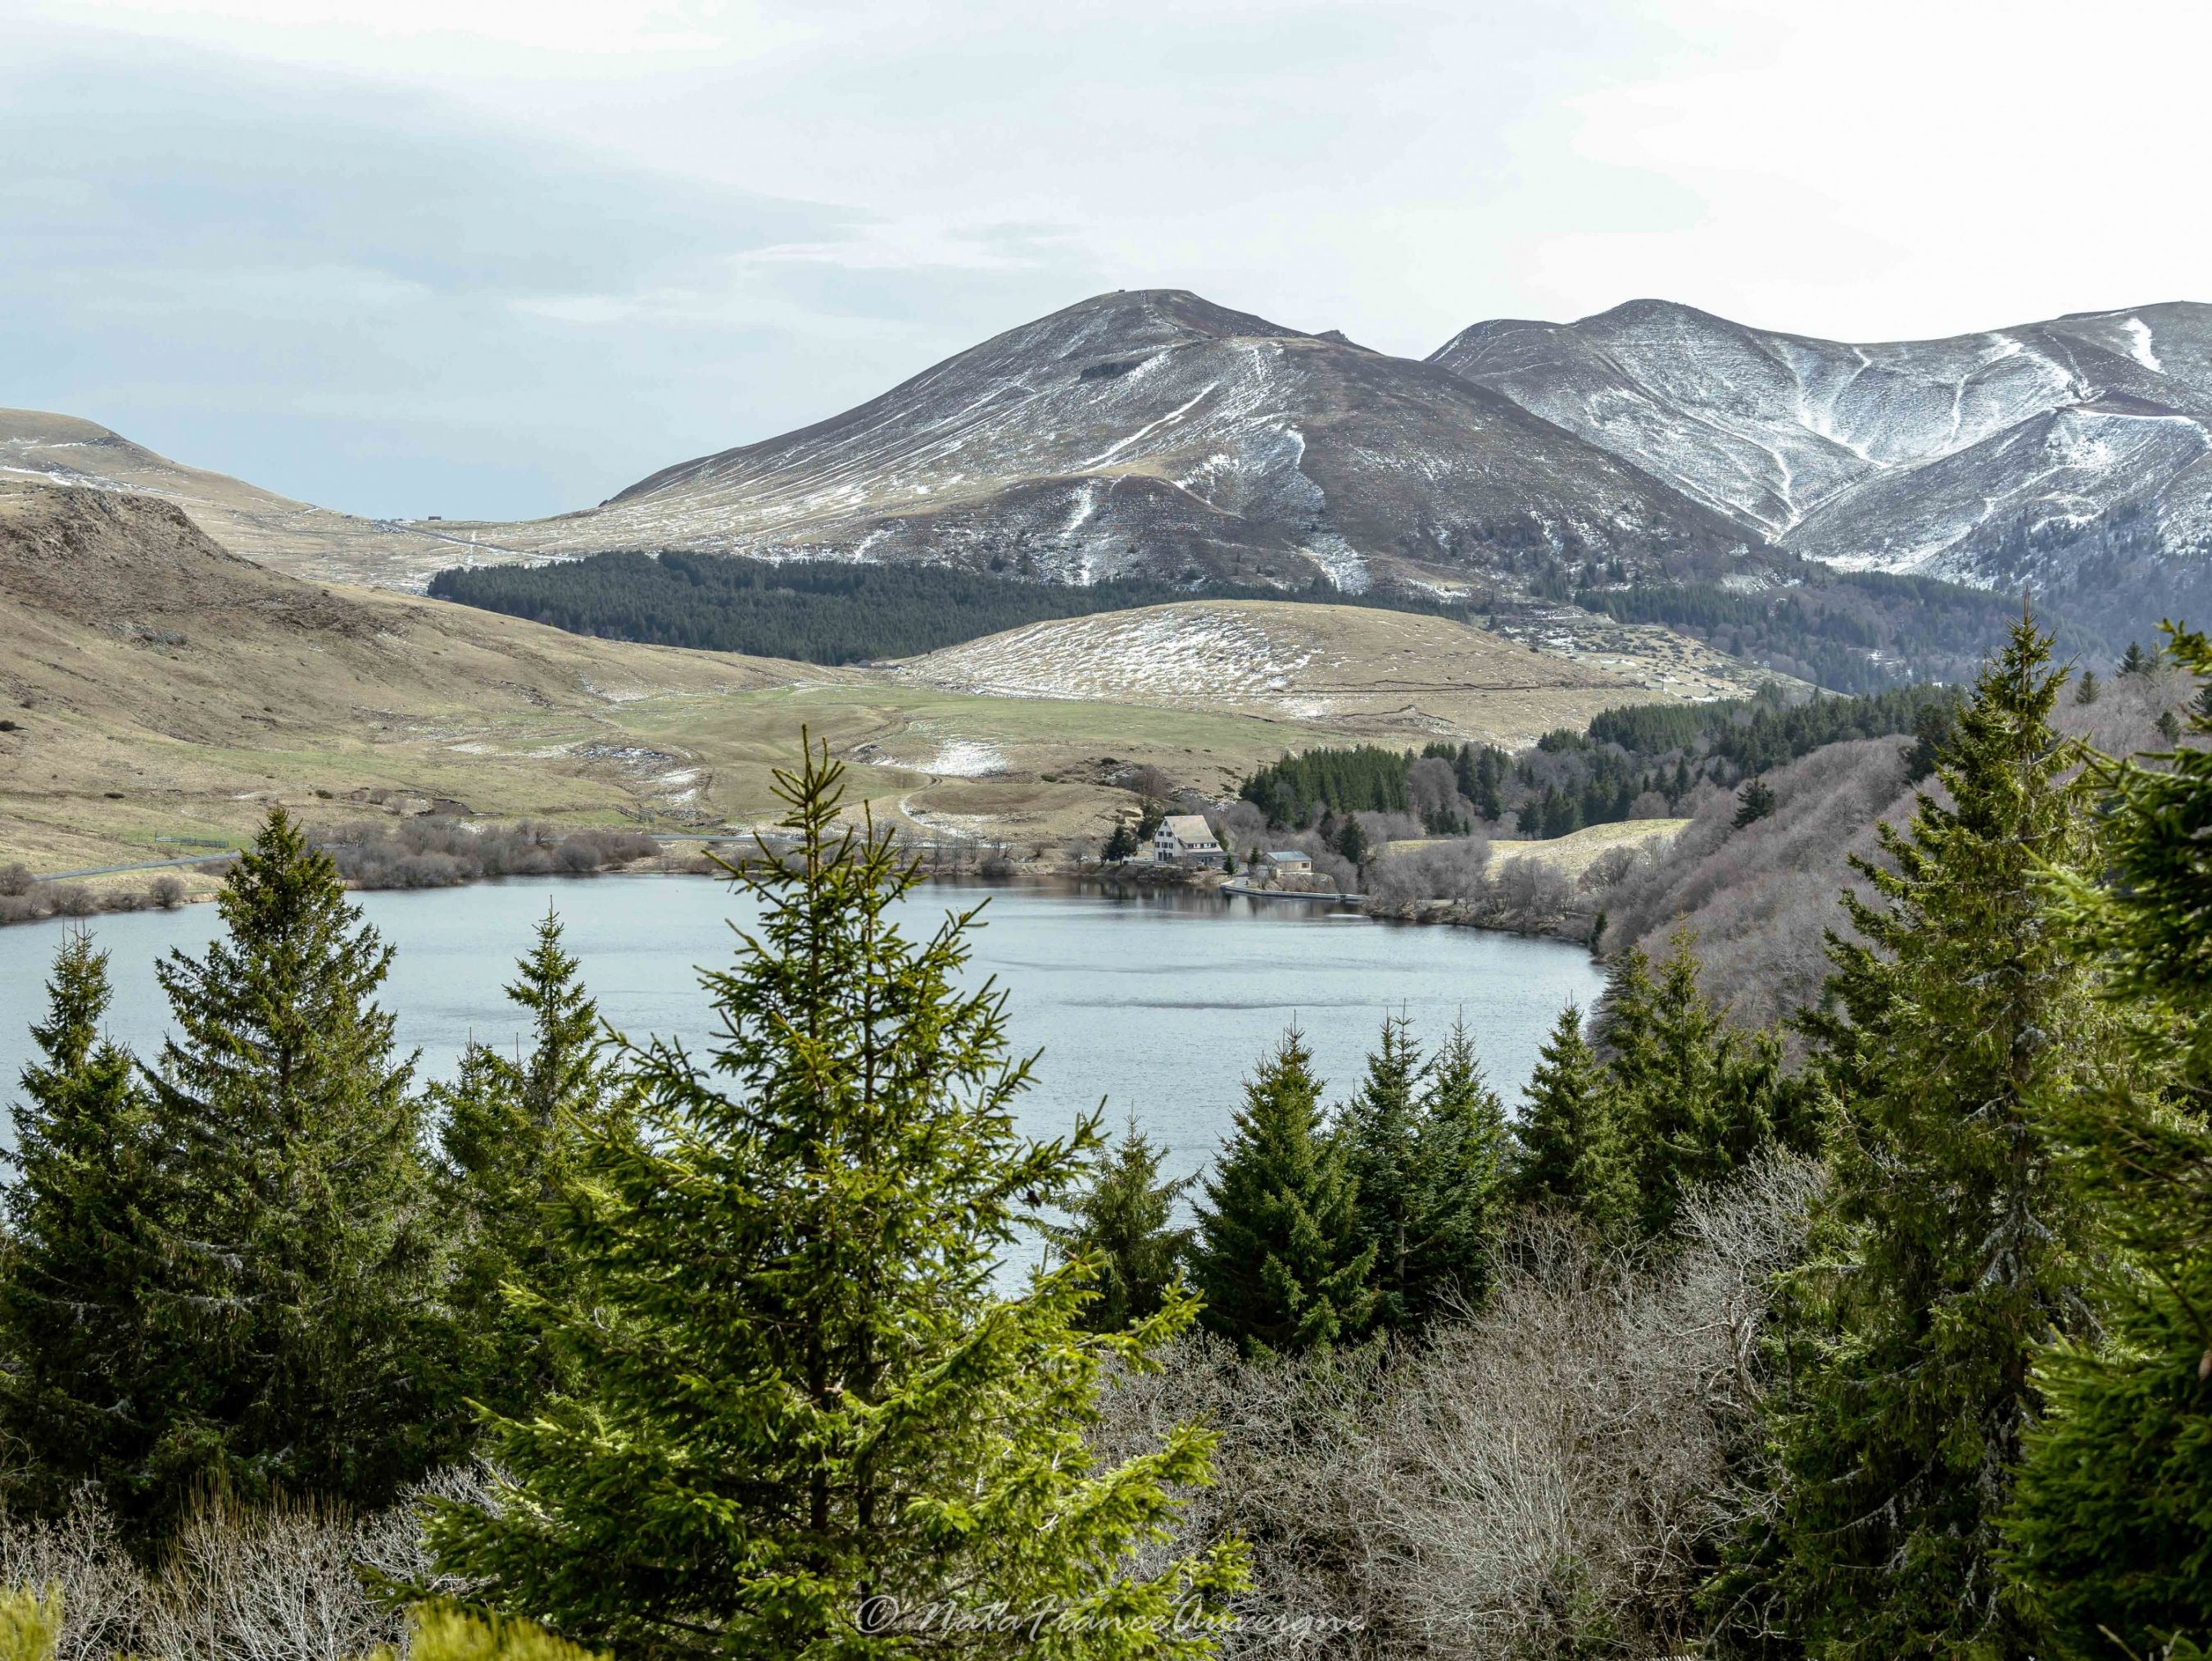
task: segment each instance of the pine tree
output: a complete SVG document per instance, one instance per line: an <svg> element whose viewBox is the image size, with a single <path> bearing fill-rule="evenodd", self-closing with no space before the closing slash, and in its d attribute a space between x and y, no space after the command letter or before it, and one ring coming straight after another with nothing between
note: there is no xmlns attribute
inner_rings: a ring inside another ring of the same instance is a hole
<svg viewBox="0 0 2212 1661"><path fill-rule="evenodd" d="M2076 682L2074 701L2077 706L2091 706L2097 703L2101 694L2100 683L2094 670L2084 667Z"/></svg>
<svg viewBox="0 0 2212 1661"><path fill-rule="evenodd" d="M232 871L218 904L228 932L198 961L175 952L157 970L177 1029L149 1078L155 1136L166 1149L160 1278L149 1294L159 1341L171 1358L165 1396L144 1405L159 1434L136 1492L118 1508L160 1520L210 1486L250 1501L278 1493L378 1505L459 1445L463 1422L449 1373L450 1327L433 1297L441 1269L421 1158L422 1104L410 1092L413 1060L394 1057L392 1016L372 1003L392 954L346 899L335 867L279 808Z"/></svg>
<svg viewBox="0 0 2212 1661"><path fill-rule="evenodd" d="M1376 1049L1370 1053L1361 1088L1342 1110L1340 1121L1348 1174L1357 1189L1357 1236L1373 1256L1370 1282L1376 1294L1371 1318L1379 1326L1401 1331L1413 1323L1413 1251L1424 1226L1418 1184L1419 1125L1417 1098L1427 1071L1406 1017L1385 1015Z"/></svg>
<svg viewBox="0 0 2212 1661"><path fill-rule="evenodd" d="M1205 1183L1193 1269L1206 1326L1250 1352L1298 1350L1357 1335L1370 1322L1376 1298L1368 1283L1376 1251L1359 1238L1356 1185L1347 1171L1343 1141L1322 1124L1318 1082L1301 1034L1293 1027L1245 1085L1245 1099L1213 1176Z"/></svg>
<svg viewBox="0 0 2212 1661"><path fill-rule="evenodd" d="M1486 1080L1463 1019L1455 1024L1431 1062L1422 1094L1413 1175L1412 1237L1407 1275L1407 1316L1417 1324L1455 1309L1478 1307L1487 1286L1504 1226L1511 1136L1504 1103Z"/></svg>
<svg viewBox="0 0 2212 1661"><path fill-rule="evenodd" d="M2156 660L2155 653L2146 653L2139 642L2130 642L2120 662L2118 672L2123 676L2137 676L2148 673Z"/></svg>
<svg viewBox="0 0 2212 1661"><path fill-rule="evenodd" d="M2161 1653L2188 1643L2212 1651L2212 750L2197 746L2147 758L2150 764L2097 765L2091 777L2102 799L2101 881L2059 868L2065 916L2080 949L2109 967L2107 994L2130 1015L2136 1071L2081 1091L2063 1121L2072 1176L2115 1251L2103 1284L2106 1312L2098 1342L2061 1340L2038 1358L2034 1383L2044 1396L2005 1530L2011 1564L2051 1622L2060 1653L2085 1656ZM2170 653L2212 687L2212 638L2174 629ZM2197 734L2212 737L2212 712L2197 713Z"/></svg>
<svg viewBox="0 0 2212 1661"><path fill-rule="evenodd" d="M801 770L775 775L793 849L732 872L762 910L731 966L703 974L720 1024L705 1061L664 1040L622 1050L637 1127L592 1132L586 1179L566 1188L561 1212L591 1297L546 1312L575 1359L576 1386L527 1419L491 1419L489 1449L508 1475L498 1510L441 1506L429 1531L441 1571L465 1577L484 1601L579 1640L641 1655L890 1658L969 1647L995 1607L1051 1616L1042 1652L1071 1658L1206 1653L1210 1636L1170 1621L1185 1596L1202 1615L1237 1577L1233 1553L1140 1570L1130 1553L1160 1538L1176 1508L1170 1488L1207 1480L1209 1437L1182 1427L1158 1451L1103 1469L1085 1440L1103 1366L1136 1364L1192 1317L1182 1296L1128 1335L1082 1334L1083 1270L1064 1265L1008 1293L995 1287L1000 1256L1097 1143L1093 1121L1066 1141L1025 1142L1012 1118L1030 1063L1008 1059L1003 993L958 986L973 910L914 943L890 917L921 876L883 833L839 830L842 769L811 747Z"/></svg>
<svg viewBox="0 0 2212 1661"><path fill-rule="evenodd" d="M1137 838L1128 824L1124 822L1117 824L1103 847L1102 856L1106 862L1111 863L1126 861L1138 852Z"/></svg>
<svg viewBox="0 0 2212 1661"><path fill-rule="evenodd" d="M1613 1097L1595 1053L1583 1037L1582 1012L1571 1003L1565 1008L1540 1052L1540 1061L1528 1086L1524 1112L1513 1129L1517 1146L1510 1182L1510 1193L1519 1202L1554 1208L1575 1215L1601 1236L1614 1236L1633 1225L1638 1197L1626 1151L1613 1113Z"/></svg>
<svg viewBox="0 0 2212 1661"><path fill-rule="evenodd" d="M1698 988L1692 940L1678 931L1654 981L1640 952L1626 952L1609 988L1601 1039L1613 1053L1609 1072L1613 1117L1628 1144L1642 1231L1654 1238L1669 1234L1691 1190L1726 1179L1772 1140L1773 1090L1779 1085L1779 1045L1760 1045L1733 1030Z"/></svg>
<svg viewBox="0 0 2212 1661"><path fill-rule="evenodd" d="M562 948L561 924L550 905L506 995L532 1019L532 1048L512 1059L479 1043L470 1046L453 1082L430 1089L444 1160L439 1174L448 1212L462 1226L451 1288L472 1398L512 1415L554 1386L557 1365L538 1320L515 1305L502 1288L514 1283L557 1304L576 1294L576 1275L552 1209L565 1187L579 1177L584 1138L612 1109L616 1082L601 1056L598 1007L580 983L578 961Z"/></svg>
<svg viewBox="0 0 2212 1661"><path fill-rule="evenodd" d="M58 1510L81 1482L126 1487L152 1445L145 1394L153 1379L144 1293L156 1260L157 1150L132 1056L99 1033L110 999L106 957L80 929L64 939L49 983L49 1015L31 1033L44 1059L25 1068L13 1116L15 1147L5 1156L17 1175L5 1194L9 1245L0 1283L0 1435L19 1455L6 1482L10 1498L33 1510Z"/></svg>
<svg viewBox="0 0 2212 1661"><path fill-rule="evenodd" d="M1079 1324L1091 1332L1118 1332L1153 1317L1166 1306L1182 1274L1191 1232L1173 1223L1176 1205L1196 1177L1165 1180L1158 1173L1166 1152L1142 1135L1132 1113L1123 1136L1110 1147L1102 1149L1087 1183L1067 1204L1070 1223L1044 1226L1043 1232L1066 1261L1084 1260L1091 1269L1093 1300L1080 1316Z"/></svg>
<svg viewBox="0 0 2212 1661"><path fill-rule="evenodd" d="M1754 777L1744 785L1738 796L1738 807L1732 822L1732 828L1741 830L1762 818L1771 817L1776 809L1777 800L1774 791L1760 777Z"/></svg>
<svg viewBox="0 0 2212 1661"><path fill-rule="evenodd" d="M1771 1425L1783 1472L1772 1553L1784 1623L1814 1654L1832 1658L1956 1655L2027 1657L2037 1644L2032 1610L1997 1570L1995 1528L2035 1404L2028 1361L2045 1335L2080 1326L2081 1220L2054 1172L2050 1108L2111 1046L2081 965L2050 917L2038 870L2079 867L2086 854L2085 818L2059 781L2075 755L2048 724L2063 674L2048 672L2049 640L2024 618L2000 657L1984 669L1938 766L1951 805L1923 794L1908 833L1882 829L1887 864L1857 861L1874 897L1844 896L1858 940L1831 936L1831 1007L1805 1019L1839 1111L1831 1189L1816 1222L1823 1257L1798 1276L1785 1329L1785 1378Z"/></svg>

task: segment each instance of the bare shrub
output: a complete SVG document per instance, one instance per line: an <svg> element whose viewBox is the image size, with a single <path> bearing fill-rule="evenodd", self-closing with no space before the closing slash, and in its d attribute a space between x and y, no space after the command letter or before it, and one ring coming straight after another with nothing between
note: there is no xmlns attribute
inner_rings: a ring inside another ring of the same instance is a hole
<svg viewBox="0 0 2212 1661"><path fill-rule="evenodd" d="M0 1585L61 1588L64 1619L54 1661L103 1661L122 1653L158 1661L341 1661L404 1642L401 1615L372 1591L369 1576L412 1581L441 1593L460 1593L466 1586L435 1577L422 1542L422 1503L432 1496L489 1505L489 1473L477 1466L434 1475L390 1510L359 1517L320 1506L279 1506L249 1512L222 1505L204 1507L185 1520L161 1564L149 1573L124 1549L112 1520L88 1489L58 1519L0 1518Z"/></svg>
<svg viewBox="0 0 2212 1661"><path fill-rule="evenodd" d="M1492 849L1488 839L1480 835L1392 853L1370 863L1366 890L1376 905L1401 907L1433 900L1464 901L1482 894Z"/></svg>
<svg viewBox="0 0 2212 1661"><path fill-rule="evenodd" d="M90 888L77 884L51 884L46 885L46 895L54 914L74 918L91 916L99 908L97 897Z"/></svg>
<svg viewBox="0 0 2212 1661"><path fill-rule="evenodd" d="M34 884L33 874L27 866L20 862L15 862L0 868L0 896L20 897L30 894Z"/></svg>
<svg viewBox="0 0 2212 1661"><path fill-rule="evenodd" d="M1524 855L1506 860L1499 873L1494 888L1498 897L1509 909L1526 915L1536 916L1564 910L1572 900L1572 885L1567 878L1547 861Z"/></svg>
<svg viewBox="0 0 2212 1661"><path fill-rule="evenodd" d="M1650 1658L1681 1652L1694 1628L1689 1597L1705 1573L1702 1555L1732 1519L1728 1473L1754 1407L1753 1346L1772 1276L1798 1253L1814 1171L1806 1162L1777 1159L1689 1207L1678 1250L1652 1261L1601 1255L1559 1219L1526 1219L1480 1315L1442 1327L1419 1347L1253 1363L1207 1340L1183 1343L1158 1375L1121 1378L1106 1397L1099 1437L1116 1456L1152 1444L1164 1427L1196 1415L1220 1433L1217 1488L1192 1496L1179 1548L1237 1532L1253 1543L1255 1584L1243 1610L1257 1620L1225 1645L1227 1654L1499 1658L1595 1653Z"/></svg>
<svg viewBox="0 0 2212 1661"><path fill-rule="evenodd" d="M589 874L658 855L660 845L642 833L617 830L563 830L526 822L510 828L473 828L464 822L432 818L402 821L368 821L349 824L315 838L336 861L342 876L358 887L374 889L436 887L507 875Z"/></svg>
<svg viewBox="0 0 2212 1661"><path fill-rule="evenodd" d="M165 875L155 879L149 888L149 894L153 904L163 910L175 910L183 904L186 891L182 879L172 875Z"/></svg>
<svg viewBox="0 0 2212 1661"><path fill-rule="evenodd" d="M1817 998L1828 966L1821 946L1825 928L1848 928L1836 897L1855 881L1847 858L1875 852L1875 823L1910 812L1913 796L1905 778L1905 740L1887 737L1827 745L1765 776L1777 799L1773 814L1735 830L1734 797L1716 792L1673 843L1613 885L1604 896L1610 922L1603 945L1609 951L1636 944L1656 953L1675 927L1685 923L1695 933L1705 985L1744 1023L1763 1025Z"/></svg>

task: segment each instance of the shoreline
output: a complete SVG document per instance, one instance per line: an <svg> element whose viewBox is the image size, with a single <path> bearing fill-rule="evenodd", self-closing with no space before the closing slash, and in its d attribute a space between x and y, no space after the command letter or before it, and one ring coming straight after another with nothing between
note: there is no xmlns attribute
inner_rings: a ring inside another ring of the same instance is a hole
<svg viewBox="0 0 2212 1661"><path fill-rule="evenodd" d="M1378 922L1403 926L1448 927L1589 947L1591 917L1574 914L1528 917L1493 907L1477 913L1469 902L1441 900L1378 906L1366 897L1247 891L1218 873L1147 866L1020 866L996 874L969 869L924 868L922 881L993 888L1065 889L1124 897L1147 892L1212 893L1225 897L1287 899L1311 905L1346 908ZM671 849L654 858L582 871L542 870L488 873L453 881L410 883L346 881L349 893L430 892L505 881L541 879L581 881L623 877L691 877L729 880L720 867L708 865L703 854L681 854ZM221 891L213 882L162 901L148 890L131 891L127 904L100 904L101 894L64 876L33 880L76 889L95 902L86 907L81 900L41 911L0 912L0 927L58 921L88 922L99 918L149 910L172 910L213 901ZM100 873L103 876L192 868L190 863L164 861ZM194 861L204 865L226 856L219 855Z"/></svg>

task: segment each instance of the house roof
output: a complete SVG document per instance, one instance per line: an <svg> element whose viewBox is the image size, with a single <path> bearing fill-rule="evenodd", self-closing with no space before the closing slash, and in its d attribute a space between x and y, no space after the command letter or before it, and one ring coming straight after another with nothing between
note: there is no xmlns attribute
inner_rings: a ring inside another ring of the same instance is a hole
<svg viewBox="0 0 2212 1661"><path fill-rule="evenodd" d="M1310 861L1311 856L1302 849L1268 850L1264 857L1274 861Z"/></svg>
<svg viewBox="0 0 2212 1661"><path fill-rule="evenodd" d="M1213 834L1206 819L1201 815L1168 815L1162 821L1161 829L1186 842L1214 841Z"/></svg>

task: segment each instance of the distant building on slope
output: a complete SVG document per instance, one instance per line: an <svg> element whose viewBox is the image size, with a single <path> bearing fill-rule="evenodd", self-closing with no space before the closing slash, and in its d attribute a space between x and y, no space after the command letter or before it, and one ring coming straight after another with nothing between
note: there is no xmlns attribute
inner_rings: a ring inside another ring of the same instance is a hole
<svg viewBox="0 0 2212 1661"><path fill-rule="evenodd" d="M1301 849L1279 849L1267 851L1261 857L1262 866L1271 873L1308 875L1313 871L1311 856Z"/></svg>
<svg viewBox="0 0 2212 1661"><path fill-rule="evenodd" d="M1154 834L1153 858L1158 863L1214 867L1223 865L1225 852L1203 816L1192 814L1179 814L1164 817Z"/></svg>

